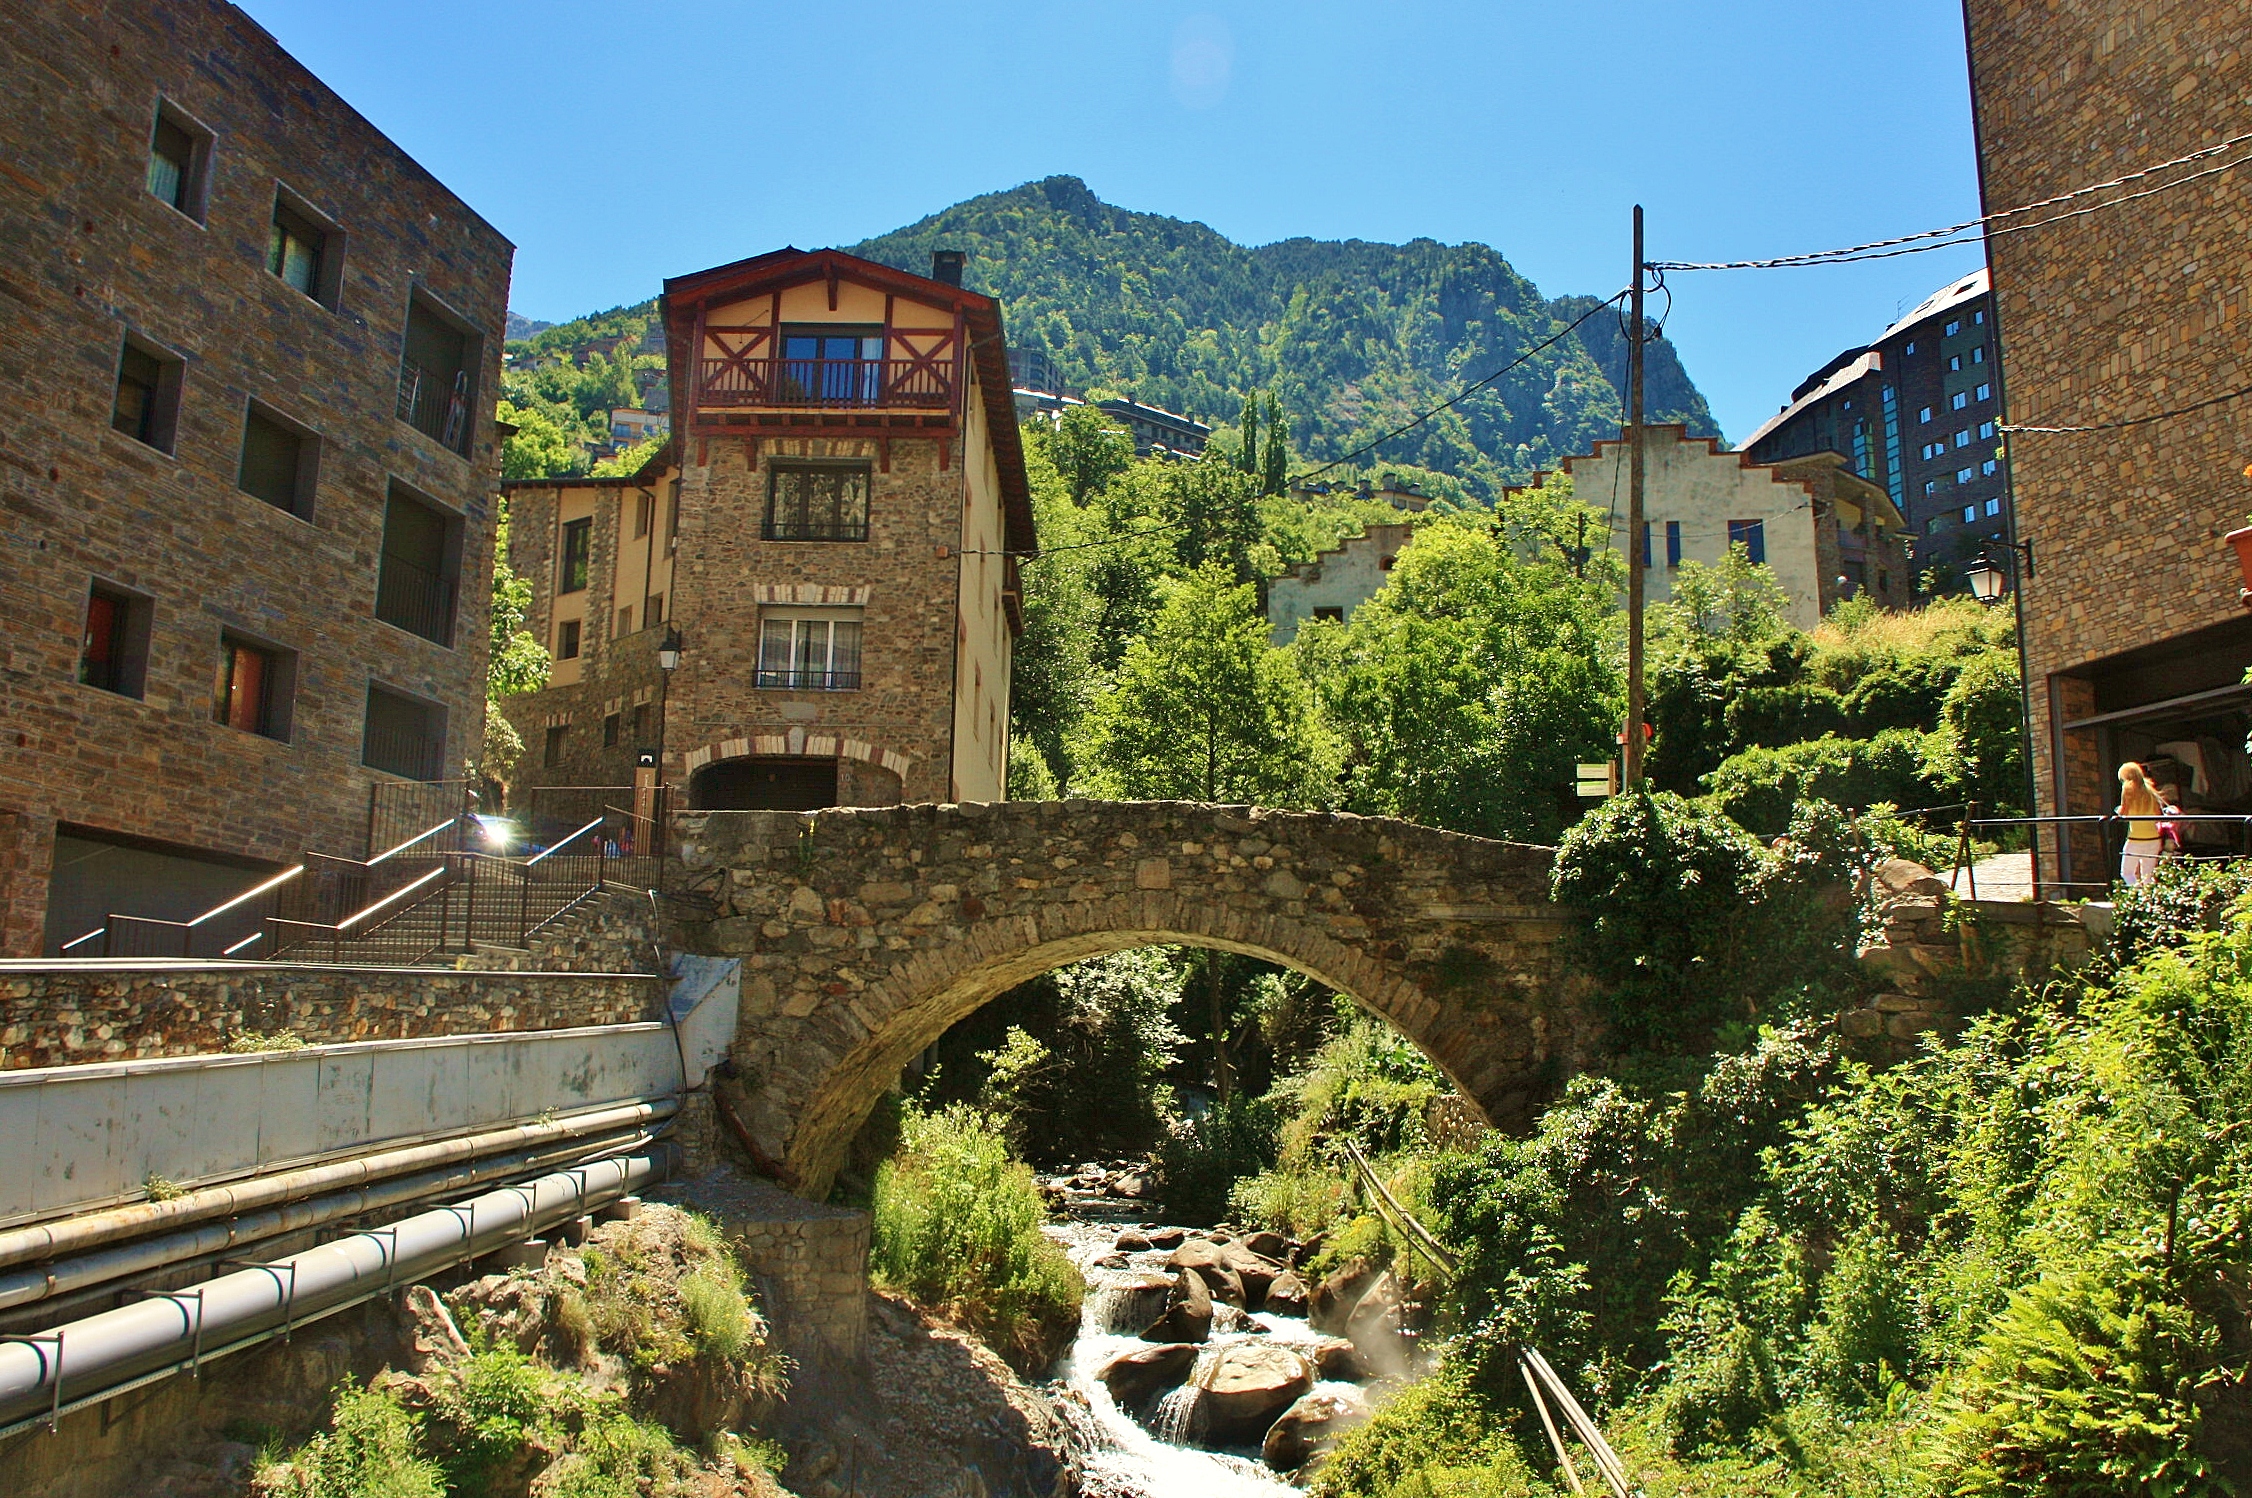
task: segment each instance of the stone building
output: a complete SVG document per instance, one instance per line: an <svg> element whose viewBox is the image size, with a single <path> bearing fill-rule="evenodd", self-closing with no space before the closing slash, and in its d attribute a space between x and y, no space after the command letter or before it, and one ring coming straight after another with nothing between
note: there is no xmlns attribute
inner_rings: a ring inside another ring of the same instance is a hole
<svg viewBox="0 0 2252 1498"><path fill-rule="evenodd" d="M2008 533L2009 485L2001 435L1999 362L1987 272L1982 269L1947 284L1885 330L1874 343L1839 354L1793 390L1792 400L1741 444L1750 457L1765 464L1827 452L1840 454L1853 474L1882 486L1914 535L1909 544L1917 572L1938 568L1945 587L1960 588L1964 569Z"/></svg>
<svg viewBox="0 0 2252 1498"><path fill-rule="evenodd" d="M959 257L927 279L834 251L785 250L667 281L662 307L675 426L668 448L633 477L511 482L511 562L535 587L530 627L556 657L549 687L505 704L528 749L519 790L631 786L644 757L693 807L782 809L1005 797L1011 653L1022 615L1016 562L1036 546L998 306L959 285Z"/></svg>
<svg viewBox="0 0 2252 1498"><path fill-rule="evenodd" d="M1398 557L1413 538L1410 524L1370 524L1362 534L1346 538L1338 548L1320 553L1312 561L1295 565L1269 583L1266 612L1275 646L1289 645L1306 619L1349 620L1353 612L1383 588Z"/></svg>
<svg viewBox="0 0 2252 1498"><path fill-rule="evenodd" d="M2240 570L2223 539L2252 508L2252 401L2224 399L2252 377L2252 292L2244 273L2252 220L2244 169L2197 175L2245 155L2241 147L2076 203L2091 210L1988 239L2011 423L2062 429L2135 421L2106 431L2023 431L2011 439L2018 536L2033 547L2035 568L2022 587L2038 810L2085 815L2115 806L2119 761L2165 759L2157 775L2178 785L2188 811L2252 811L2252 776L2242 750L2252 719L2252 619L2239 603ZM2243 0L2096 0L2076 6L2032 7L2015 0L1970 0L1966 7L1984 208L1993 215L2218 146L2243 132L2243 63L2252 52L2252 5ZM2044 840L2043 877L2105 882L2116 872L2116 845L2086 826L2071 834L2063 871L2052 840ZM2242 848L2239 834L2190 822L2194 852Z"/></svg>
<svg viewBox="0 0 2252 1498"><path fill-rule="evenodd" d="M100 924L108 910L178 919L209 908L307 847L357 857L370 834L373 788L458 774L481 736L496 445L492 414L512 253L507 241L231 5L212 0L120 7L28 0L0 34L0 235L10 248L0 268L0 733L0 953L33 956Z"/></svg>
<svg viewBox="0 0 2252 1498"><path fill-rule="evenodd" d="M1839 600L1864 594L1884 608L1904 607L1911 594L1902 518L1883 488L1846 470L1844 456L1826 451L1783 463L1758 463L1742 452L1724 451L1712 438L1690 437L1681 423L1648 426L1643 546L1648 600L1670 598L1674 578L1684 561L1715 565L1735 543L1744 545L1752 561L1766 563L1789 598L1787 618L1808 630ZM1599 442L1594 452L1564 460L1580 499L1612 511L1611 545L1626 546L1625 502L1629 451L1623 439Z"/></svg>

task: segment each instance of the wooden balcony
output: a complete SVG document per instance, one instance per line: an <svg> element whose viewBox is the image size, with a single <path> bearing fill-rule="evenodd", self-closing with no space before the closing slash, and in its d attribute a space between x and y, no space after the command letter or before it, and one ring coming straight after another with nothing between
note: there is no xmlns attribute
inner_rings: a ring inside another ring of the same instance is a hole
<svg viewBox="0 0 2252 1498"><path fill-rule="evenodd" d="M701 360L695 403L702 409L834 410L899 408L928 411L952 411L955 401L955 377L951 362L910 359L805 359L721 357Z"/></svg>

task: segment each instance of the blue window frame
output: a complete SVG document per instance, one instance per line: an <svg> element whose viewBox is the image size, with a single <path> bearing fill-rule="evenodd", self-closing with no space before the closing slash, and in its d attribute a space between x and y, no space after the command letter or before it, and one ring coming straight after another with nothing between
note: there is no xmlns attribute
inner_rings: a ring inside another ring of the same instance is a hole
<svg viewBox="0 0 2252 1498"><path fill-rule="evenodd" d="M1732 548L1740 544L1744 546L1749 560L1756 564L1765 563L1764 521L1756 520L1731 520L1727 522L1729 543Z"/></svg>
<svg viewBox="0 0 2252 1498"><path fill-rule="evenodd" d="M1669 569L1678 569L1682 561L1682 529L1680 521L1667 521L1666 528L1667 565Z"/></svg>

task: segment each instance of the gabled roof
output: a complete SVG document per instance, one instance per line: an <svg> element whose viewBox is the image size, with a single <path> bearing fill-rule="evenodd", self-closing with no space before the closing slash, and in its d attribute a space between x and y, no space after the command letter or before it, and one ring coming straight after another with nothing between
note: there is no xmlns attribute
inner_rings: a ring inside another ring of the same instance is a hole
<svg viewBox="0 0 2252 1498"><path fill-rule="evenodd" d="M1828 376L1758 427L1740 446L1747 453L1776 430L1812 406L1861 380L1869 374L1882 369L1882 355L1874 349L1865 349L1848 362L1835 368Z"/></svg>
<svg viewBox="0 0 2252 1498"><path fill-rule="evenodd" d="M921 276L832 249L808 251L786 248L666 280L658 308L666 330L672 410L683 413L692 410L687 371L692 365L697 308L823 280L846 280L957 311L964 319L999 470L1005 518L1005 547L1026 556L1037 554L1037 544L1020 432L1016 417L1001 310L996 300L956 285ZM687 434L677 422L668 451L677 457Z"/></svg>

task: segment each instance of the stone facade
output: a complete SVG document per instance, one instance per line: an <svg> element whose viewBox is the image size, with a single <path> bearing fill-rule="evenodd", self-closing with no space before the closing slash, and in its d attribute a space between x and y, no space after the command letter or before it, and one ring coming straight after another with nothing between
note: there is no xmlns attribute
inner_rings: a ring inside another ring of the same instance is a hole
<svg viewBox="0 0 2252 1498"><path fill-rule="evenodd" d="M493 972L243 963L144 962L0 965L0 1070L218 1052L242 1034L287 1032L310 1044L551 1029L636 1022L661 1017L662 986L656 978L633 973Z"/></svg>
<svg viewBox="0 0 2252 1498"><path fill-rule="evenodd" d="M2252 624L2237 600L2242 578L2222 536L2243 524L2252 493L2241 472L2252 449L2252 402L2237 400L2106 432L2019 433L2010 440L2018 534L2035 547L2036 575L2022 590L2040 811L2097 811L2115 804L2115 762L2143 756L2157 741L2207 737L2241 746L2247 719L2237 686L2252 658ZM2150 192L2216 163L2211 160L2136 183L2136 199L1989 240L2010 421L2033 426L2084 426L2155 415L2226 395L2252 381L2252 291L2238 273L2252 225L2241 169ZM2058 6L2019 0L1967 0L1973 99L1986 211L1998 213L2211 147L2243 130L2242 72L2252 45L2252 5L2242 0L2153 0ZM2068 872L2077 881L2108 881L2113 860L2097 835L2081 834ZM2060 874L2054 843L2043 842L2043 881ZM2208 809L2233 810L2244 798L2229 796Z"/></svg>
<svg viewBox="0 0 2252 1498"><path fill-rule="evenodd" d="M1405 523L1371 525L1360 535L1347 538L1338 548L1320 553L1310 562L1295 565L1268 585L1267 613L1274 645L1290 645L1304 621L1318 616L1348 621L1354 611L1384 587L1397 556L1412 540L1412 528Z"/></svg>
<svg viewBox="0 0 2252 1498"><path fill-rule="evenodd" d="M1006 772L1010 654L1019 619L1015 559L1035 545L1004 356L994 365L999 316L988 299L833 252L788 252L667 282L665 325L675 408L688 414L668 451L631 478L510 484L512 564L535 585L530 629L560 656L548 690L510 700L505 709L528 746L522 786L628 785L640 755L655 754L674 798L717 805L756 805L723 778L760 760L834 767L836 802L859 805L1001 797ZM864 476L865 527L813 538L769 518L782 476L810 469ZM791 618L858 628L851 668L810 680L761 658L764 631ZM776 342L826 327L849 330L854 346L883 345L887 358L822 365L773 359ZM829 382L834 405L774 404L802 381ZM585 576L564 565L565 534L585 526ZM659 671L655 652L671 630L681 645L677 670ZM910 353L938 360L904 372Z"/></svg>
<svg viewBox="0 0 2252 1498"><path fill-rule="evenodd" d="M787 1354L801 1366L820 1372L841 1371L861 1358L867 1330L867 1262L871 1222L866 1212L812 1203L720 1165L699 1175L659 1187L652 1196L711 1215L735 1249L754 1282L760 1304Z"/></svg>
<svg viewBox="0 0 2252 1498"><path fill-rule="evenodd" d="M746 1122L762 1152L783 1163L793 1189L819 1200L868 1110L909 1059L997 993L1064 963L1149 944L1184 944L1241 952L1286 965L1360 1001L1418 1043L1495 1124L1521 1125L1600 1044L1600 1024L1588 990L1556 950L1569 918L1547 898L1552 850L1445 833L1387 819L1188 804L1068 802L830 810L822 813L684 812L667 903L676 946L745 960L735 1059L750 1093Z"/></svg>
<svg viewBox="0 0 2252 1498"><path fill-rule="evenodd" d="M443 712L442 743L418 739L433 765L457 772L480 738L496 445L491 420L512 253L507 242L231 5L212 0L134 7L33 0L10 10L0 67L13 82L0 101L0 234L11 248L0 274L0 554L0 724L0 954L35 955L44 949L58 823L82 836L148 838L178 850L272 864L310 847L350 856L363 851L371 784L390 777L362 765L371 682ZM453 537L427 626L450 645L376 619L378 578L394 484ZM451 448L397 416L409 307L467 334L466 426ZM213 720L225 640L266 651L273 666L263 732ZM267 267L277 216L326 237L306 291ZM120 607L115 690L81 680L97 588ZM248 433L297 446L295 464L259 497L243 488ZM153 378L148 426L116 430L123 371ZM183 161L166 199L152 190L152 141Z"/></svg>

